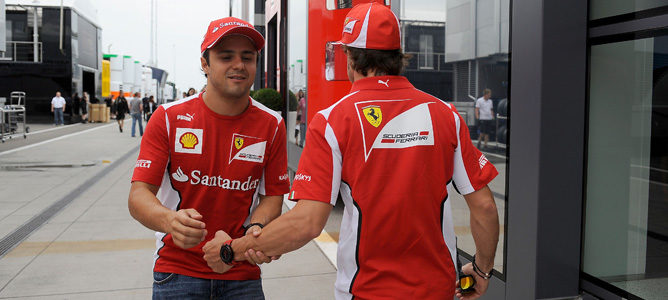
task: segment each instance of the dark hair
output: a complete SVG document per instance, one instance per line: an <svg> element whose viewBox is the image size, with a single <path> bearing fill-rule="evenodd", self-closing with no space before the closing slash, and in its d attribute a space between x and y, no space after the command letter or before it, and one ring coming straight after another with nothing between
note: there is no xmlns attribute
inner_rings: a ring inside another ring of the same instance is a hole
<svg viewBox="0 0 668 300"><path fill-rule="evenodd" d="M361 49L357 48L344 46L344 50L352 61L353 69L362 75L367 76L369 71L375 71L375 76L390 75L398 75L403 72L408 60L410 57L404 54L400 49L394 50Z"/></svg>

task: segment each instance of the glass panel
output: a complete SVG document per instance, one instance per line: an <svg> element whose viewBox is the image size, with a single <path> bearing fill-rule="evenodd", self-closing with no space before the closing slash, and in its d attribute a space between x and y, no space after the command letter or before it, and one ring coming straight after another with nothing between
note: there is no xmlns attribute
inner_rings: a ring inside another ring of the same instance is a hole
<svg viewBox="0 0 668 300"><path fill-rule="evenodd" d="M590 3L590 20L592 20L640 11L663 6L668 6L667 0L592 0Z"/></svg>
<svg viewBox="0 0 668 300"><path fill-rule="evenodd" d="M348 81L347 68L347 58L343 49L340 44L335 44L332 42L328 42L326 48L326 63L325 67L326 69L326 80L331 81Z"/></svg>
<svg viewBox="0 0 668 300"><path fill-rule="evenodd" d="M434 51L442 53L434 56L434 71L443 72L437 79L448 89L442 99L454 105L468 126L472 141L498 170L499 174L489 185L493 193L498 211L501 231L495 257L494 270L500 273L504 273L504 262L506 187L508 159L507 142L508 133L509 83L509 26L510 0L447 0L442 4L446 11L447 19L444 30L444 41L440 42L443 37L434 36ZM470 257L475 253L476 248L470 228L470 216L468 207L463 197L453 189L450 189L451 203L459 250ZM425 68L420 72L428 72Z"/></svg>
<svg viewBox="0 0 668 300"><path fill-rule="evenodd" d="M668 36L659 37L592 46L590 59L589 126L585 229L583 259L583 271L644 299L664 299L668 292L668 175Z"/></svg>
<svg viewBox="0 0 668 300"><path fill-rule="evenodd" d="M307 18L291 18L289 23L288 56L289 66L288 81L288 85L291 92L289 106L288 120L287 124L288 134L288 142L292 144L303 145L306 131L306 116L307 112L306 108L307 60L307 34L308 22ZM293 16L307 16L308 1L304 0L293 0L288 2L288 15Z"/></svg>
<svg viewBox="0 0 668 300"><path fill-rule="evenodd" d="M347 8L351 8L353 7L352 2L352 0L327 0L326 2L326 6L328 10L342 9Z"/></svg>
<svg viewBox="0 0 668 300"><path fill-rule="evenodd" d="M433 52L433 35L420 35L420 49L419 64L421 69L433 69L433 59L434 61Z"/></svg>

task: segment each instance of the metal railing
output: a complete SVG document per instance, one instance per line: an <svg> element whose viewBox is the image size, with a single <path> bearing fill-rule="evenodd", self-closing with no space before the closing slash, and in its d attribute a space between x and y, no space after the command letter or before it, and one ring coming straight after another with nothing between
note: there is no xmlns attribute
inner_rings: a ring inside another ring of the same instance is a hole
<svg viewBox="0 0 668 300"><path fill-rule="evenodd" d="M405 53L411 55L411 58L409 59L408 66L406 66L406 70L427 70L440 71L445 66L444 59L445 53L433 53L429 54L420 52L407 52Z"/></svg>
<svg viewBox="0 0 668 300"><path fill-rule="evenodd" d="M35 54L34 42L8 41L6 44L6 51L2 57L0 57L0 60L5 60L27 62L35 62L34 54ZM37 62L42 62L42 42L37 42Z"/></svg>

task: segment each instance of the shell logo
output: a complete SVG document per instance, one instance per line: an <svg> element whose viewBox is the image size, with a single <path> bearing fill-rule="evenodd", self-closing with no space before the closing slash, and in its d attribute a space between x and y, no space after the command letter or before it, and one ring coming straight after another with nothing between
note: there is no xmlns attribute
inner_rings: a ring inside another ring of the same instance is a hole
<svg viewBox="0 0 668 300"><path fill-rule="evenodd" d="M180 137L179 141L183 148L186 149L194 149L197 144L199 144L199 141L196 135L192 133L188 132L187 132Z"/></svg>

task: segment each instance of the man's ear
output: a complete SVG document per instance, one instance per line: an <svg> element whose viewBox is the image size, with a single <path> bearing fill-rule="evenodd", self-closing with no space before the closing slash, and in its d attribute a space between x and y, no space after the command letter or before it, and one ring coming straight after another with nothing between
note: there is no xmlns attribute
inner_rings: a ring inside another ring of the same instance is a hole
<svg viewBox="0 0 668 300"><path fill-rule="evenodd" d="M207 63L205 58L204 57L200 57L201 63L201 67L203 71L207 76L209 72L209 65Z"/></svg>

